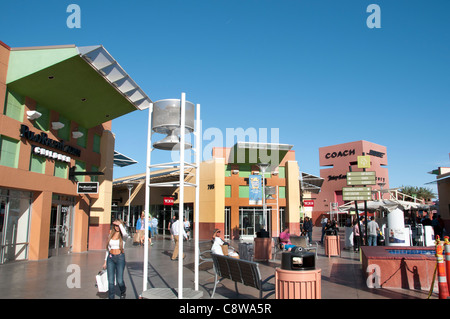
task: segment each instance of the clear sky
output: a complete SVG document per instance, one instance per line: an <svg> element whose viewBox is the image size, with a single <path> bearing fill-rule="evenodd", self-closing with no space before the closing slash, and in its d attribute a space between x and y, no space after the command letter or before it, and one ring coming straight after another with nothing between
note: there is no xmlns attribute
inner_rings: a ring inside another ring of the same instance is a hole
<svg viewBox="0 0 450 319"><path fill-rule="evenodd" d="M227 146L227 129L249 129L268 133L267 137L258 133L257 141L292 144L301 170L319 176L319 147L361 140L365 140L386 146L391 188L406 185L437 188L426 183L434 180L436 176L426 173L440 166L449 166L450 138L448 121L450 113L450 1L446 0L339 0L134 0L34 1L13 0L0 3L0 40L13 47L73 44L80 46L102 44L153 101L170 98L179 98L184 91L188 100L201 105L202 128L208 134L217 134L212 138L203 134L203 145L208 151L211 146ZM116 150L138 161L136 165L115 169L114 178L145 172L146 153L147 111L136 111L113 121L113 130L116 135ZM66 10L70 4L78 4L81 10L80 28L68 28L67 19L72 13ZM380 20L381 28L368 28L367 18L376 12L366 10L370 4L378 4ZM158 155L156 150L152 155L152 162L164 161L167 155ZM205 160L211 155L203 154Z"/></svg>

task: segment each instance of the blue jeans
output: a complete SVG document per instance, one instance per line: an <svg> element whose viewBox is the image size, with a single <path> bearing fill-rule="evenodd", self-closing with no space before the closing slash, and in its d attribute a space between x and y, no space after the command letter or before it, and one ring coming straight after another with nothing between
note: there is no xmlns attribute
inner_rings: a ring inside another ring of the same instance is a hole
<svg viewBox="0 0 450 319"><path fill-rule="evenodd" d="M115 255L109 254L107 260L108 290L109 299L114 299L115 295L115 280L120 288L121 295L125 293L126 289L123 279L123 275L125 266L125 255L123 254Z"/></svg>
<svg viewBox="0 0 450 319"><path fill-rule="evenodd" d="M371 246L377 246L377 235L368 235L368 245Z"/></svg>

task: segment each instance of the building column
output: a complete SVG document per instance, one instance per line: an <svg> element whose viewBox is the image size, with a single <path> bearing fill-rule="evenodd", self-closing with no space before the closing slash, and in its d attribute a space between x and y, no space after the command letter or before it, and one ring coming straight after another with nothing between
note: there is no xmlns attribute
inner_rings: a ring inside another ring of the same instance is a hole
<svg viewBox="0 0 450 319"><path fill-rule="evenodd" d="M32 209L29 242L29 247L28 260L39 260L48 258L49 248L50 220L51 213L52 193L47 191L41 192L34 192L32 200Z"/></svg>

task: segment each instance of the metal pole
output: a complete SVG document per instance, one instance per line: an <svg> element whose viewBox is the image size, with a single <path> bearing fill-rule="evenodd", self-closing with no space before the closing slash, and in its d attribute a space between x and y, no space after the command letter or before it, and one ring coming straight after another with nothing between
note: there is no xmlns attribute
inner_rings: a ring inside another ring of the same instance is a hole
<svg viewBox="0 0 450 319"><path fill-rule="evenodd" d="M195 290L198 291L199 289L199 216L200 212L199 207L200 207L199 203L200 167L200 154L202 149L201 144L201 134L200 111L200 104L197 104L196 117L196 143L195 141L196 149L196 174L195 207L194 211L195 215L194 230L195 255L195 265L194 263L195 271Z"/></svg>
<svg viewBox="0 0 450 319"><path fill-rule="evenodd" d="M178 264L178 298L183 300L183 234L183 227L184 221L183 217L184 209L184 161L185 135L185 93L182 93L180 102L181 106L180 129L180 172L180 187L179 191L180 195L179 200L179 228L178 243L179 247Z"/></svg>
<svg viewBox="0 0 450 319"><path fill-rule="evenodd" d="M145 200L145 215L147 215L149 214L150 200L150 173L151 153L152 149L151 142L152 118L153 106L152 102L149 107L148 125L147 142L147 154L146 173L146 177ZM147 216L145 216L145 233L144 252L143 275L143 291L147 291L148 267L148 220Z"/></svg>

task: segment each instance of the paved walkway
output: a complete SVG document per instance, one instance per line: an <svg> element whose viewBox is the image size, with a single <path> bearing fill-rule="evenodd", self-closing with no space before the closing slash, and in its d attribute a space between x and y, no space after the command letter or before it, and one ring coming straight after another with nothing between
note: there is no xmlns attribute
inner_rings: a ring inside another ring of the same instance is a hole
<svg viewBox="0 0 450 319"><path fill-rule="evenodd" d="M25 261L8 263L0 266L0 299L106 299L107 295L103 293L98 293L95 284L95 277L104 263L105 251L90 251L88 252L63 255L40 261ZM401 289L367 288L359 260L359 254L344 249L340 257L328 257L324 255L323 247L319 246L318 256L316 266L322 270L322 299L427 299L428 291L416 291ZM170 260L173 247L173 243L167 239L161 238L153 241L154 245L149 248L148 288L178 288L178 262ZM124 278L127 288L126 299L138 299L142 292L143 282L143 268L144 246L133 246L131 241L127 243L126 256L127 263ZM258 299L258 290L239 285L239 295L235 293L234 283L229 280L224 280L218 285L214 299ZM194 288L194 241L185 242L184 249L186 253L186 257L184 261L184 288ZM203 299L209 299L214 287L212 265L208 263L200 266L200 289L203 293ZM263 278L273 275L276 267L281 267L280 254L277 261L261 262L261 274ZM314 239L319 238L319 228L314 230ZM437 299L437 294L433 293L430 299ZM275 298L273 293L268 299ZM210 245L206 242L204 248Z"/></svg>

